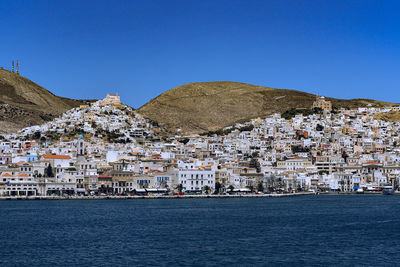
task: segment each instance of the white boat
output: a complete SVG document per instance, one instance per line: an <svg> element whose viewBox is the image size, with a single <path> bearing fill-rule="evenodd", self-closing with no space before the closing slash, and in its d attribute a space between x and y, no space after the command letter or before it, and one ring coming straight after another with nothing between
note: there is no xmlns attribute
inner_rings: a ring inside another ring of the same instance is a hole
<svg viewBox="0 0 400 267"><path fill-rule="evenodd" d="M385 184L382 188L383 194L386 195L392 195L393 193L393 186L390 184Z"/></svg>

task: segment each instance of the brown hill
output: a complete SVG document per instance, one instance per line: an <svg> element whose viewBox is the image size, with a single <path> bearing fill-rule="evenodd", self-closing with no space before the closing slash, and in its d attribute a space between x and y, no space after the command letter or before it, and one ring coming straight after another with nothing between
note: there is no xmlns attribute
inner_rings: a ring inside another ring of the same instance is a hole
<svg viewBox="0 0 400 267"><path fill-rule="evenodd" d="M150 101L137 110L145 117L161 124L173 134L179 127L185 134L194 133L199 133L212 130L216 130L239 122L247 121L253 118L262 117L278 112L280 113L292 108L311 108L312 104L315 99L315 95L295 90L279 89L252 85L243 83L221 81L223 82L208 82L192 83L183 85L165 92ZM357 99L345 100L328 98L326 99L332 101L332 105L338 108L342 107L353 108L370 104L373 106L379 106L390 105L390 103L380 101L365 99Z"/></svg>
<svg viewBox="0 0 400 267"><path fill-rule="evenodd" d="M389 111L391 112L381 113L377 114L373 116L374 119L383 120L389 122L399 122L400 120L400 111Z"/></svg>
<svg viewBox="0 0 400 267"><path fill-rule="evenodd" d="M69 99L56 96L44 88L16 73L0 68L0 132L14 132L23 127L40 124L45 121L50 120L66 111L83 103L82 101Z"/></svg>

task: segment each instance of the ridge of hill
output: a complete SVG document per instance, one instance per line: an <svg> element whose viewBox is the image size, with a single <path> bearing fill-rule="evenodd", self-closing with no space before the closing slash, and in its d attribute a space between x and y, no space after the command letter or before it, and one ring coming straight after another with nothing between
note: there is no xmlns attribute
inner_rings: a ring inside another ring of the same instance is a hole
<svg viewBox="0 0 400 267"><path fill-rule="evenodd" d="M21 128L33 125L37 125L50 120L60 115L67 110L80 105L85 102L81 100L75 100L57 96L34 82L16 73L0 68L0 132L4 132L9 133L14 132Z"/></svg>
<svg viewBox="0 0 400 267"><path fill-rule="evenodd" d="M181 129L181 134L193 134L216 130L240 122L248 121L254 118L261 117L265 117L274 113L280 113L293 108L302 109L311 107L316 98L316 95L296 90L284 89L279 89L236 82L222 81L216 82L201 82L185 84L169 90L161 94L138 109L138 112L147 118L158 123L168 130L171 134L175 133ZM333 107L340 108L355 108L368 105L380 107L393 104L381 101L366 99L354 99L346 100L327 97L326 99L332 102Z"/></svg>

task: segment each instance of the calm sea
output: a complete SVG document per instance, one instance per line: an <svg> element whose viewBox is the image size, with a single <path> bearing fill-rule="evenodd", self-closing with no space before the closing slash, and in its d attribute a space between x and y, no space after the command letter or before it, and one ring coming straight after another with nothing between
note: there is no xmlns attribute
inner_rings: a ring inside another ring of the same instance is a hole
<svg viewBox="0 0 400 267"><path fill-rule="evenodd" d="M236 266L301 265L325 266L330 265L378 265L391 266L400 264L400 196L364 195L321 195L299 197L250 199L174 199L144 200L82 200L60 201L0 201L0 266L64 266L81 265L136 266L143 265L184 266L210 266L232 265Z"/></svg>

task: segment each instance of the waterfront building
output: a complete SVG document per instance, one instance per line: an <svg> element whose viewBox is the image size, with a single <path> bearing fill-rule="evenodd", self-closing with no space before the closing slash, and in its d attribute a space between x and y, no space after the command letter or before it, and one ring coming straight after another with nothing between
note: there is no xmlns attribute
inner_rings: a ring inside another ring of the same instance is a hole
<svg viewBox="0 0 400 267"><path fill-rule="evenodd" d="M2 194L5 196L33 196L37 195L38 189L38 184L36 180L32 177L26 174L21 174L19 173L13 174L9 172L4 172L0 175L2 187Z"/></svg>
<svg viewBox="0 0 400 267"><path fill-rule="evenodd" d="M182 169L178 171L178 175L179 183L183 186L186 191L198 192L202 192L203 191L205 187L207 187L212 191L214 190L215 186L215 171L210 170L192 169Z"/></svg>

